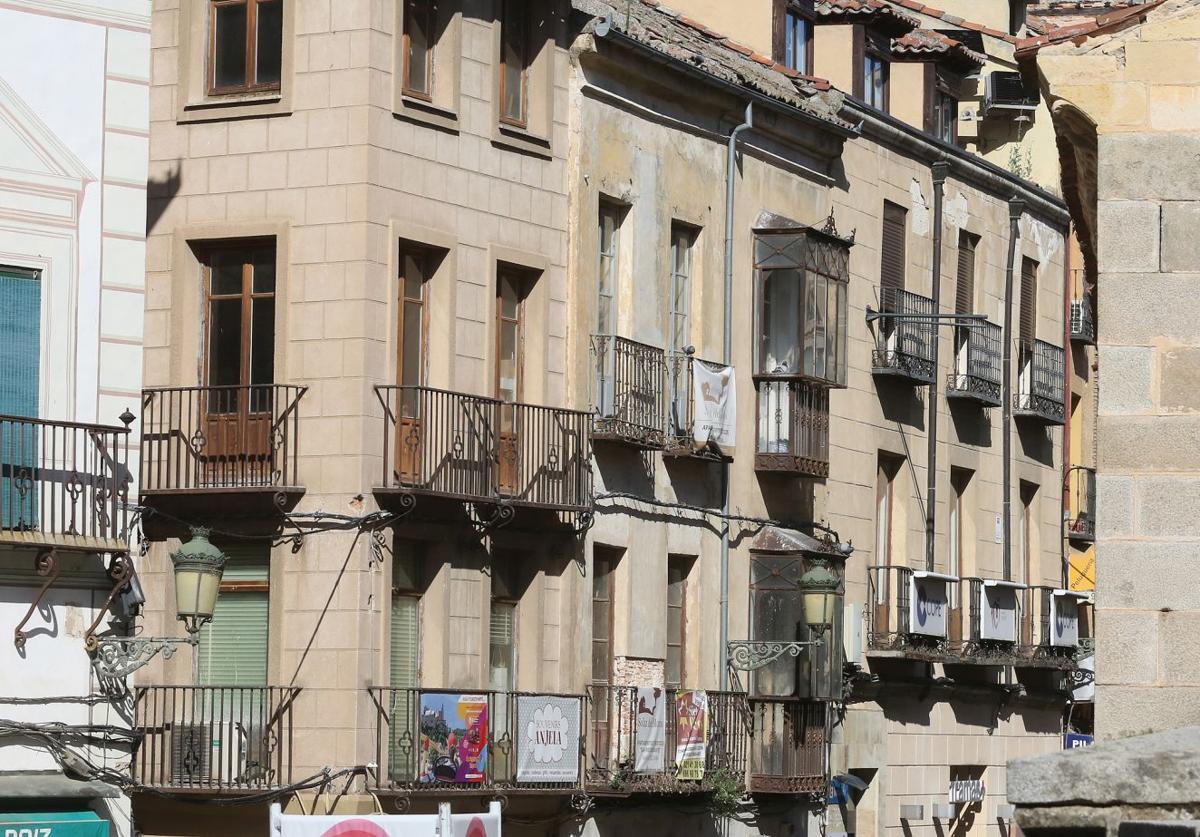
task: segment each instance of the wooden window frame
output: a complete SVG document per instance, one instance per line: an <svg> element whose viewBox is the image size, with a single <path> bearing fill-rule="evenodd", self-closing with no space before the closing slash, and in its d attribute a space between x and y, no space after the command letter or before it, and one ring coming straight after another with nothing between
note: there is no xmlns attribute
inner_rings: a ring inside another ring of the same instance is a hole
<svg viewBox="0 0 1200 837"><path fill-rule="evenodd" d="M297 0L208 0L208 38L206 50L206 88L209 95L217 96L274 91L281 90L283 71L283 53L285 44L280 44L280 80L261 84L251 80L257 77L258 8L260 4L280 3L280 15L284 14L283 3ZM217 46L216 37L217 8L242 6L246 7L246 24L245 83L241 85L218 87L216 81Z"/></svg>
<svg viewBox="0 0 1200 837"><path fill-rule="evenodd" d="M397 320L396 376L398 385L404 385L402 378L404 373L405 317L406 310L409 305L420 305L421 327L419 379L413 386L424 386L426 382L428 351L429 320L430 316L427 295L428 284L431 277L434 254L429 248L402 242L399 247L398 270L398 293L399 309ZM407 295L407 284L405 273L405 267L408 257L418 262L422 267L421 298L414 298Z"/></svg>
<svg viewBox="0 0 1200 837"><path fill-rule="evenodd" d="M593 614L597 602L605 602L607 606L607 636L603 641L607 650L605 657L607 669L603 680L596 678L595 661L595 650L597 642L593 632L591 642L592 653L589 662L589 682L594 686L607 687L612 684L614 655L613 651L616 595L615 594L614 579L620 556L616 551L601 547L593 547L593 581L590 599ZM607 598L597 598L595 590L595 581L601 574L596 566L601 563L607 568L603 574L607 577Z"/></svg>
<svg viewBox="0 0 1200 837"><path fill-rule="evenodd" d="M694 274L694 249L698 236L697 227L673 220L670 227L669 266L669 321L668 335L671 341L670 350L681 351L690 345L691 323L691 298L693 290L692 282ZM685 242L686 266L682 273L677 270L678 260L676 251L677 241ZM677 291L677 282L681 281L685 284L684 309L681 313L676 309ZM679 317L683 319L686 333L680 341L680 335L676 333L676 324Z"/></svg>
<svg viewBox="0 0 1200 837"><path fill-rule="evenodd" d="M512 323L516 328L515 349L515 383L513 404L522 401L524 385L523 377L525 326L525 307L530 287L532 283L527 269L505 263L499 263L496 274L496 320L495 338L494 389L495 397L500 400L501 362L501 334L505 323ZM517 291L518 297L516 318L509 318L504 316L501 294L501 286L505 277L509 278Z"/></svg>
<svg viewBox="0 0 1200 837"><path fill-rule="evenodd" d="M889 49L890 39L868 29L864 26L857 24L853 39L852 58L854 62L853 85L855 95L865 104L885 113L890 113L890 54ZM866 64L867 59L878 61L882 66L883 81L882 88L882 103L874 103L868 98Z"/></svg>
<svg viewBox="0 0 1200 837"><path fill-rule="evenodd" d="M403 3L403 17L402 50L403 62L401 88L402 95L426 102L433 102L434 84L436 33L438 13L436 0L397 0ZM427 90L421 90L413 87L411 83L411 57L410 22L416 13L421 13L424 18L428 41L425 53L425 76L427 80Z"/></svg>
<svg viewBox="0 0 1200 837"><path fill-rule="evenodd" d="M211 382L212 370L212 301L241 299L241 328L239 362L239 386L250 386L251 367L253 302L257 299L271 299L277 302L278 270L272 292L254 292L253 287L253 254L258 251L270 251L272 263L277 259L276 241L272 240L226 241L208 248L205 254L203 270L204 294L204 343L203 380L205 386L216 386ZM237 294L213 294L213 257L222 254L233 254L242 251L242 291ZM272 332L272 352L276 349L276 335Z"/></svg>
<svg viewBox="0 0 1200 837"><path fill-rule="evenodd" d="M958 255L955 283L955 313L961 315L974 313L975 301L978 249L980 237L966 230L959 230ZM966 268L968 263L963 258L970 253L969 266L969 272ZM969 286L967 294L963 294L964 284ZM968 300L964 306L964 296Z"/></svg>
<svg viewBox="0 0 1200 837"><path fill-rule="evenodd" d="M1034 259L1023 255L1021 265L1021 277L1018 339L1023 349L1031 350L1037 336L1037 309L1038 275L1040 264ZM1025 313L1028 307L1028 321Z"/></svg>
<svg viewBox="0 0 1200 837"><path fill-rule="evenodd" d="M597 267L596 298L597 302L596 329L598 334L616 334L620 280L620 234L626 207L604 198L599 201L597 235ZM605 313L606 296L603 292L602 278L606 258L611 261L612 280L611 295L608 301L608 310ZM605 219L610 214L613 220L613 229L609 251L605 252L603 227ZM608 315L608 330L601 329L603 313Z"/></svg>
<svg viewBox="0 0 1200 837"><path fill-rule="evenodd" d="M682 689L687 680L687 666L686 662L687 644L687 620L688 616L687 601L690 574L695 560L693 556L679 555L668 555L667 596L667 627L666 638L667 656L664 661L664 683L667 688ZM669 660L672 644L670 640L670 625L672 617L672 611L678 609L679 631L678 653L679 657L679 682L673 682L668 679L669 671L666 664ZM673 568L681 573L681 583L680 604L676 607L670 603L671 572Z"/></svg>
<svg viewBox="0 0 1200 837"><path fill-rule="evenodd" d="M813 54L814 32L816 16L812 0L775 0L773 11L773 49L776 62L805 75L813 75ZM790 21L791 17L798 17L806 21L805 54L805 67L791 67L787 61L787 42L791 32Z"/></svg>
<svg viewBox="0 0 1200 837"><path fill-rule="evenodd" d="M520 73L521 83L521 98L520 117L515 117L505 114L504 109L507 91L506 34L509 28L507 24L509 11L513 6L519 4L524 12L529 12L530 0L499 0L501 9L500 22L500 36L498 102L498 113L501 124L525 130L529 124L529 91L532 38L532 16L528 14L521 15L522 25L520 49L521 67Z"/></svg>
<svg viewBox="0 0 1200 837"><path fill-rule="evenodd" d="M880 262L880 287L895 287L901 290L906 290L907 268L907 210L899 204L885 200L881 216L882 231L881 235ZM886 242L888 225L895 222L889 218L889 211L894 216L898 213L903 220L900 226L901 232L899 253L889 253ZM884 278L889 273L886 269L889 263L889 256L898 256L898 268L899 284L889 283L885 285Z"/></svg>

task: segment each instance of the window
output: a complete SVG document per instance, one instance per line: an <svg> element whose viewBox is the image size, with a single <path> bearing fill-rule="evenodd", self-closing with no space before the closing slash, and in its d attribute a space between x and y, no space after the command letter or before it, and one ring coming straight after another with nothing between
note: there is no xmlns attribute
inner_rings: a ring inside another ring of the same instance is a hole
<svg viewBox="0 0 1200 837"><path fill-rule="evenodd" d="M970 314L974 312L974 308L976 253L979 237L964 230L959 232L955 304L955 314Z"/></svg>
<svg viewBox="0 0 1200 837"><path fill-rule="evenodd" d="M1014 580L1030 585L1041 584L1041 576L1035 549L1036 503L1038 485L1021 480L1020 485L1020 497L1021 505L1019 518L1017 522L1016 547L1013 564Z"/></svg>
<svg viewBox="0 0 1200 837"><path fill-rule="evenodd" d="M906 257L906 209L896 204L884 201L881 250L881 271L880 275L882 299L883 306L888 306L888 290L893 292L905 289Z"/></svg>
<svg viewBox="0 0 1200 837"><path fill-rule="evenodd" d="M291 0L209 0L209 93L216 94L276 90L280 88L283 29L283 3Z"/></svg>
<svg viewBox="0 0 1200 837"><path fill-rule="evenodd" d="M528 82L531 34L529 30L532 17L526 0L502 0L500 86L500 117L502 122L524 128L528 122Z"/></svg>
<svg viewBox="0 0 1200 837"><path fill-rule="evenodd" d="M1037 294L1037 280L1038 262L1028 257L1023 257L1021 272L1019 334L1020 343L1025 347L1032 347L1036 334Z"/></svg>
<svg viewBox="0 0 1200 837"><path fill-rule="evenodd" d="M670 268L671 272L670 293L670 350L682 352L690 343L690 331L689 322L691 293L692 251L696 236L695 228L674 222L671 227Z"/></svg>
<svg viewBox="0 0 1200 837"><path fill-rule="evenodd" d="M398 278L399 306L397 345L397 383L403 387L417 387L425 384L425 357L427 341L427 322L426 283L431 273L432 254L427 250L402 245L399 254L400 274ZM405 416L414 416L417 399L416 393L405 393L401 400L401 407Z"/></svg>
<svg viewBox="0 0 1200 837"><path fill-rule="evenodd" d="M892 526L893 520L893 479L900 468L892 456L881 452L878 456L877 467L876 506L876 532L875 563L880 566L891 566L893 562Z"/></svg>
<svg viewBox="0 0 1200 837"><path fill-rule="evenodd" d="M5 338L0 344L0 414L14 416L37 417L39 413L40 351L41 343L41 303L42 287L39 272L4 267L0 269L0 308ZM20 455L8 449L14 440L10 439L4 450L4 463L11 464L14 460L7 454ZM4 482L8 487L13 480L7 478Z"/></svg>
<svg viewBox="0 0 1200 837"><path fill-rule="evenodd" d="M505 402L512 403L520 400L522 389L523 304L528 283L525 276L519 270L502 264L498 271L497 288L497 348L496 397Z"/></svg>
<svg viewBox="0 0 1200 837"><path fill-rule="evenodd" d="M1029 0L1009 0L1009 35L1018 35L1026 22L1026 6Z"/></svg>
<svg viewBox="0 0 1200 837"><path fill-rule="evenodd" d="M781 29L776 40L780 63L801 74L812 74L813 5L811 0L792 0L785 3L777 24Z"/></svg>
<svg viewBox="0 0 1200 837"><path fill-rule="evenodd" d="M890 67L889 62L877 55L869 52L864 55L863 62L863 100L867 105L886 112L888 108L888 103Z"/></svg>
<svg viewBox="0 0 1200 837"><path fill-rule="evenodd" d="M602 201L599 208L597 306L597 333L601 335L614 335L617 325L617 313L616 309L619 271L619 237L622 209L614 204Z"/></svg>
<svg viewBox="0 0 1200 837"><path fill-rule="evenodd" d="M973 473L966 469L951 467L951 490L949 516L949 551L948 574L959 577L971 576L973 572L967 551L968 545L966 537L967 527L963 524L969 512L966 506L966 493ZM950 585L950 606L953 610L959 607L959 585Z"/></svg>
<svg viewBox="0 0 1200 837"><path fill-rule="evenodd" d="M258 385L274 383L274 338L276 265L274 241L268 244L249 244L215 248L210 252L206 269L207 313L207 341L206 384L211 387Z"/></svg>
<svg viewBox="0 0 1200 837"><path fill-rule="evenodd" d="M799 556L753 556L751 560L752 638L757 642L786 642L803 641L803 600L798 583L805 569ZM788 697L798 695L798 662L787 654L779 659L755 671L752 676L754 694L769 697Z"/></svg>
<svg viewBox="0 0 1200 837"><path fill-rule="evenodd" d="M939 139L950 144L955 144L957 140L958 100L947 92L939 89L934 91L933 114L933 133Z"/></svg>
<svg viewBox="0 0 1200 837"><path fill-rule="evenodd" d="M198 660L199 685L238 686L261 686L267 683L270 545L266 543L234 542L219 545L227 557L212 621L205 625L199 633Z"/></svg>
<svg viewBox="0 0 1200 837"><path fill-rule="evenodd" d="M618 558L617 551L596 545L593 556L592 599L592 639L591 680L594 685L607 686L611 681L612 672L614 597L613 577ZM602 701L596 706L607 705L607 701Z"/></svg>
<svg viewBox="0 0 1200 837"><path fill-rule="evenodd" d="M434 81L434 45L436 38L436 5L434 0L403 0L403 71L402 88L404 94L431 101Z"/></svg>
<svg viewBox="0 0 1200 837"><path fill-rule="evenodd" d="M756 373L765 376L803 376L835 386L845 385L846 360L848 252L844 245L809 230L784 232L762 231L755 236L755 257L760 335Z"/></svg>
<svg viewBox="0 0 1200 837"><path fill-rule="evenodd" d="M406 732L411 737L418 735L415 722L419 689L421 568L425 552L423 542L395 538L391 589L389 683L392 690L389 711L392 741L400 741ZM396 781L413 780L416 773L412 758L408 758L397 748L392 748L389 755L389 776Z"/></svg>
<svg viewBox="0 0 1200 837"><path fill-rule="evenodd" d="M681 688L685 680L686 638L686 606L687 582L693 559L688 556L673 555L668 557L667 598L667 645L665 667L665 684L667 688Z"/></svg>
<svg viewBox="0 0 1200 837"><path fill-rule="evenodd" d="M494 596L491 603L489 639L489 689L506 692L515 690L516 685L516 669L517 659L516 634L517 602L500 598Z"/></svg>

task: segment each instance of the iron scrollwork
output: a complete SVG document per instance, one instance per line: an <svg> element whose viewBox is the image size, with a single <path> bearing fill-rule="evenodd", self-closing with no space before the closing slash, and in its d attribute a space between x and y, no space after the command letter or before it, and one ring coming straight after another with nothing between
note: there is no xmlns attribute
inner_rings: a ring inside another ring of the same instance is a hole
<svg viewBox="0 0 1200 837"><path fill-rule="evenodd" d="M123 679L131 673L145 665L156 656L161 653L164 659L171 659L180 645L197 645L197 640L192 637L185 638L119 637L95 637L95 648L92 652L92 666L99 680L103 682Z"/></svg>
<svg viewBox="0 0 1200 837"><path fill-rule="evenodd" d="M751 671L764 667L786 655L797 658L804 647L823 644L821 639L809 641L730 641L727 645L728 664L733 668L744 671Z"/></svg>
<svg viewBox="0 0 1200 837"><path fill-rule="evenodd" d="M56 564L55 553L52 549L40 553L35 560L35 571L38 576L46 579L24 616L14 629L14 644L18 651L23 650L26 644L27 638L23 628L39 605L42 599L58 577L60 569Z"/></svg>

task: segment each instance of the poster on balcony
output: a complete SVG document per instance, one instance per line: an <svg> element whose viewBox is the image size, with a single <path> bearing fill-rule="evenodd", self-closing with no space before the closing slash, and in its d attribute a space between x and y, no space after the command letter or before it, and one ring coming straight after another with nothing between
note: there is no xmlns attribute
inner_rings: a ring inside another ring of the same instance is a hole
<svg viewBox="0 0 1200 837"><path fill-rule="evenodd" d="M693 370L693 400L695 412L693 428L693 441L697 448L715 447L727 455L736 445L736 419L735 376L733 367L709 368L704 362L692 363Z"/></svg>
<svg viewBox="0 0 1200 837"><path fill-rule="evenodd" d="M517 696L517 714L519 737L517 744L517 783L574 783L578 781L580 760L580 725L581 703L578 698L530 695Z"/></svg>
<svg viewBox="0 0 1200 837"><path fill-rule="evenodd" d="M487 695L448 693L420 693L420 726L421 770L420 781L424 783L471 784L485 782L489 726Z"/></svg>
<svg viewBox="0 0 1200 837"><path fill-rule="evenodd" d="M705 768L708 731L708 697L706 692L693 690L679 693L676 698L676 750L677 778L681 780L703 780Z"/></svg>
<svg viewBox="0 0 1200 837"><path fill-rule="evenodd" d="M980 631L980 638L984 640L1015 642L1017 638L1017 588L1008 584L996 584L986 580L981 586L979 603L981 616Z"/></svg>
<svg viewBox="0 0 1200 837"><path fill-rule="evenodd" d="M1063 590L1055 590L1051 597L1051 645L1055 647L1077 647L1079 639L1077 594Z"/></svg>
<svg viewBox="0 0 1200 837"><path fill-rule="evenodd" d="M909 633L945 639L947 633L947 586L949 577L934 573L920 572L913 572L910 577L910 600Z"/></svg>
<svg viewBox="0 0 1200 837"><path fill-rule="evenodd" d="M356 815L284 814L278 801L270 806L270 834L279 837L501 837L502 831L501 801L491 800L485 814L468 810L476 806L468 802L443 802L436 813L357 816ZM469 812L455 813L460 806Z"/></svg>
<svg viewBox="0 0 1200 837"><path fill-rule="evenodd" d="M667 706L667 696L664 689L657 687L639 687L636 692L637 698L635 710L635 750L634 771L640 773L661 771L665 769L665 753Z"/></svg>

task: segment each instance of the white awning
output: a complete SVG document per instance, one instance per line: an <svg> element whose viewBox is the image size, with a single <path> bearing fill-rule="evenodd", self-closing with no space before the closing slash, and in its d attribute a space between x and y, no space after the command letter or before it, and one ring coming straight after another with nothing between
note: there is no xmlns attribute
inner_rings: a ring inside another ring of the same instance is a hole
<svg viewBox="0 0 1200 837"><path fill-rule="evenodd" d="M1052 595L1056 597L1070 598L1074 598L1078 600L1089 600L1090 598L1089 594L1080 592L1063 589L1056 589L1052 591Z"/></svg>
<svg viewBox="0 0 1200 837"><path fill-rule="evenodd" d="M958 582L960 579L956 576L929 571L915 571L913 573L913 577L918 579L925 578L930 578L950 582Z"/></svg>
<svg viewBox="0 0 1200 837"><path fill-rule="evenodd" d="M1002 587L1016 589L1028 589L1027 585L1013 581L998 579L983 579L983 583L985 587Z"/></svg>

